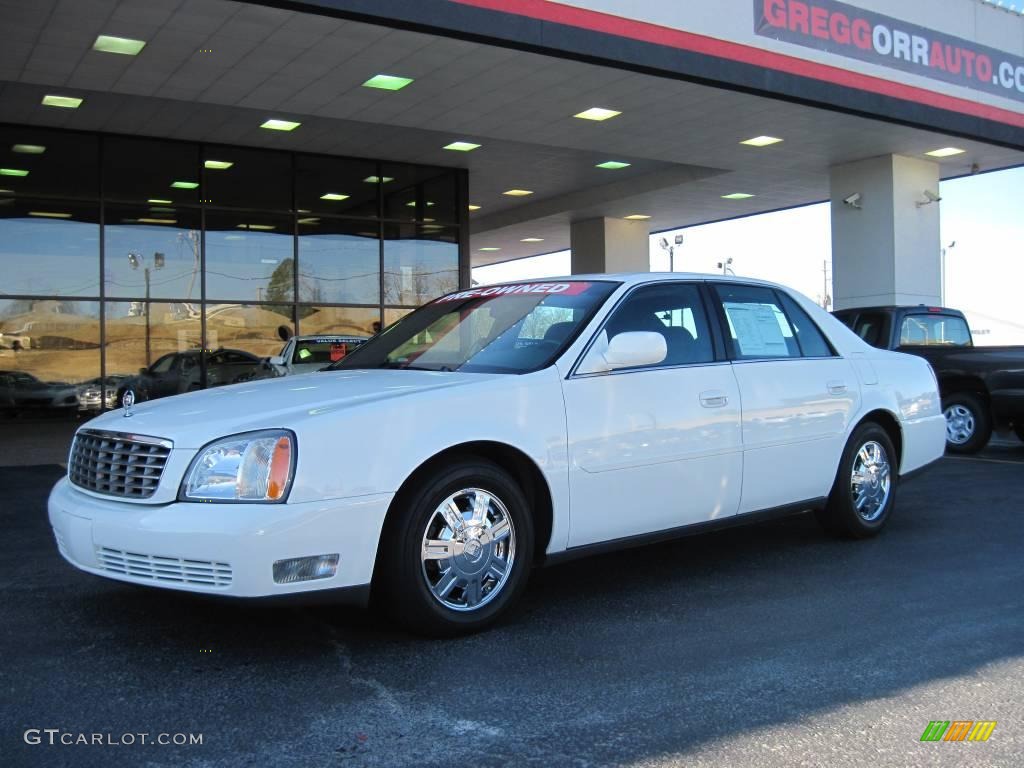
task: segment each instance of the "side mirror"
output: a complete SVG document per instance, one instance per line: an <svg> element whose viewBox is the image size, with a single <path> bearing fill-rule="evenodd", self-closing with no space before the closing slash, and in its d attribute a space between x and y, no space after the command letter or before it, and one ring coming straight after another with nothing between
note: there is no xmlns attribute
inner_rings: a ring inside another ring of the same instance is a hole
<svg viewBox="0 0 1024 768"><path fill-rule="evenodd" d="M274 366L285 366L285 361L284 357L280 356L273 356L268 358L269 363Z"/></svg>
<svg viewBox="0 0 1024 768"><path fill-rule="evenodd" d="M666 340L662 334L654 332L628 332L616 334L609 342L606 332L602 332L601 337L593 346L578 370L579 373L601 373L626 368L654 365L664 361L667 355Z"/></svg>

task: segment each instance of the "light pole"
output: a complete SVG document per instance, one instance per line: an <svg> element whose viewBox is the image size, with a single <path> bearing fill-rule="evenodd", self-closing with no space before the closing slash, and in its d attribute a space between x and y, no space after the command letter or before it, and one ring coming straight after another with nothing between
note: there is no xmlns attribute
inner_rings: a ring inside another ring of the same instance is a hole
<svg viewBox="0 0 1024 768"><path fill-rule="evenodd" d="M668 253L670 266L669 272L674 272L674 252L675 248L682 245L684 241L684 237L681 233L674 236L674 244L670 244L665 237L660 238L659 244L662 249Z"/></svg>
<svg viewBox="0 0 1024 768"><path fill-rule="evenodd" d="M735 277L735 273L731 266L733 263L733 258L729 257L723 262L718 262L717 265L722 271L722 274L725 275L731 274Z"/></svg>
<svg viewBox="0 0 1024 768"><path fill-rule="evenodd" d="M941 279L940 296L940 304L945 307L946 301L946 260L947 252L955 247L958 242L954 240L941 250L940 279Z"/></svg>
<svg viewBox="0 0 1024 768"><path fill-rule="evenodd" d="M132 270L138 269L139 265L144 263L145 302L144 306L145 328L145 345L146 367L150 366L151 358L150 304L151 284L151 270L149 265L145 263L144 258L141 254L134 252L129 252L127 257ZM163 269L165 262L165 254L161 252L155 252L153 256L153 270Z"/></svg>

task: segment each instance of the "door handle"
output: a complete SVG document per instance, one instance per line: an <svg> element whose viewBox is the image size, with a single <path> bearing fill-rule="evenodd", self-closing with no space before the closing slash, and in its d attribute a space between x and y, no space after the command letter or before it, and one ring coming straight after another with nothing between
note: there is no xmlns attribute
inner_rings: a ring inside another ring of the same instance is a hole
<svg viewBox="0 0 1024 768"><path fill-rule="evenodd" d="M728 396L724 392L716 390L700 392L699 399L702 406L708 408L717 408L726 406L728 403Z"/></svg>
<svg viewBox="0 0 1024 768"><path fill-rule="evenodd" d="M845 382L834 380L827 383L828 392L833 395L843 395L847 390L847 386Z"/></svg>

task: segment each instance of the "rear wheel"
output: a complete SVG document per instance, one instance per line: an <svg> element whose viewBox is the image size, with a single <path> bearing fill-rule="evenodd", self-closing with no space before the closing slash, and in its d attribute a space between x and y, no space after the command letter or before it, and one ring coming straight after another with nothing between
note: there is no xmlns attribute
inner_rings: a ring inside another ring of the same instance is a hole
<svg viewBox="0 0 1024 768"><path fill-rule="evenodd" d="M952 453L976 453L986 446L992 434L992 425L987 406L978 396L971 393L955 393L943 399L943 409L946 420L947 448Z"/></svg>
<svg viewBox="0 0 1024 768"><path fill-rule="evenodd" d="M485 460L469 458L457 461L410 493L382 542L381 565L377 573L382 605L393 617L415 631L442 637L478 631L494 622L513 605L525 587L533 557L534 537L532 519L526 499L514 479L499 467Z"/></svg>
<svg viewBox="0 0 1024 768"><path fill-rule="evenodd" d="M895 449L887 432L878 424L870 422L861 425L855 430L843 452L834 485L825 508L816 513L819 521L825 529L834 534L854 538L866 538L877 534L885 525L894 507L898 471Z"/></svg>

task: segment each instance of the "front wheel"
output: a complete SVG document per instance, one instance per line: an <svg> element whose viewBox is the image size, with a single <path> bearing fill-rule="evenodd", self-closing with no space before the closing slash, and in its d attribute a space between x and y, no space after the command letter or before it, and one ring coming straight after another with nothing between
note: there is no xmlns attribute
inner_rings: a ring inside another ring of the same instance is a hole
<svg viewBox="0 0 1024 768"><path fill-rule="evenodd" d="M388 527L382 546L378 578L383 606L393 617L415 631L438 636L449 636L482 630L510 608L525 588L533 557L534 539L533 523L527 500L515 480L499 467L485 460L468 458L453 463L402 500L398 518Z"/></svg>
<svg viewBox="0 0 1024 768"><path fill-rule="evenodd" d="M969 393L955 393L943 399L943 410L946 420L947 448L950 452L967 454L979 452L991 439L992 425L988 410L984 402L976 395Z"/></svg>
<svg viewBox="0 0 1024 768"><path fill-rule="evenodd" d="M887 432L877 423L864 423L855 430L843 452L835 481L825 508L816 513L819 521L825 529L832 533L851 538L864 538L876 535L885 525L894 507L898 472L897 455Z"/></svg>

